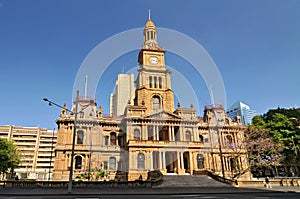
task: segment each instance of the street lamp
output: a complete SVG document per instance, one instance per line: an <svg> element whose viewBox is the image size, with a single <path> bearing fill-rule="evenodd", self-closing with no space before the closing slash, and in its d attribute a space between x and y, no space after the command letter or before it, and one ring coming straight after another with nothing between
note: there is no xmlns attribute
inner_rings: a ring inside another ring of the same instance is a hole
<svg viewBox="0 0 300 199"><path fill-rule="evenodd" d="M79 91L77 90L75 101L75 112L72 113L74 113L74 128L72 138L72 145L71 160L70 167L69 178L68 189L68 193L70 193L72 192L73 172L74 153L75 143L76 127L77 121L78 107ZM51 106L54 105L61 108L65 108L51 101L46 98L43 98L44 101L49 102L50 107ZM67 111L72 112L71 110L66 109Z"/></svg>

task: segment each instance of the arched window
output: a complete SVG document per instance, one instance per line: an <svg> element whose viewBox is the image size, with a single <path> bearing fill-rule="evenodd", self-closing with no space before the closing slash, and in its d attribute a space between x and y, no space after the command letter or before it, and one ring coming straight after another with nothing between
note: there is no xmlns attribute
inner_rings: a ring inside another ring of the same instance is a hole
<svg viewBox="0 0 300 199"><path fill-rule="evenodd" d="M161 90L162 86L162 78L160 76L158 80L159 80L159 87Z"/></svg>
<svg viewBox="0 0 300 199"><path fill-rule="evenodd" d="M230 158L230 165L231 171L237 171L237 159L233 158Z"/></svg>
<svg viewBox="0 0 300 199"><path fill-rule="evenodd" d="M137 168L141 170L145 169L145 157L143 153L139 153L137 159Z"/></svg>
<svg viewBox="0 0 300 199"><path fill-rule="evenodd" d="M75 159L75 169L81 169L82 165L82 157L80 156L76 156Z"/></svg>
<svg viewBox="0 0 300 199"><path fill-rule="evenodd" d="M230 135L226 135L226 140L227 144L232 144L233 142L232 136Z"/></svg>
<svg viewBox="0 0 300 199"><path fill-rule="evenodd" d="M112 145L116 145L116 134L117 133L113 132L111 133L110 134L110 144Z"/></svg>
<svg viewBox="0 0 300 199"><path fill-rule="evenodd" d="M83 144L84 134L84 132L80 130L80 131L77 132L77 144Z"/></svg>
<svg viewBox="0 0 300 199"><path fill-rule="evenodd" d="M201 135L199 135L199 142L203 142L204 140L203 141L203 136Z"/></svg>
<svg viewBox="0 0 300 199"><path fill-rule="evenodd" d="M198 169L203 169L204 167L204 159L203 154L198 154L197 157L197 165Z"/></svg>
<svg viewBox="0 0 300 199"><path fill-rule="evenodd" d="M151 89L153 85L152 84L152 76L149 76L149 86Z"/></svg>
<svg viewBox="0 0 300 199"><path fill-rule="evenodd" d="M228 125L229 125L229 119L227 118L225 118L225 124Z"/></svg>
<svg viewBox="0 0 300 199"><path fill-rule="evenodd" d="M153 110L157 110L161 109L161 104L159 96L153 96L152 101L153 104L152 107Z"/></svg>
<svg viewBox="0 0 300 199"><path fill-rule="evenodd" d="M185 141L192 141L191 136L191 132L190 131L186 131L185 134Z"/></svg>
<svg viewBox="0 0 300 199"><path fill-rule="evenodd" d="M141 134L140 136L140 130L138 129L134 129L134 140L141 140L141 136L140 138Z"/></svg>
<svg viewBox="0 0 300 199"><path fill-rule="evenodd" d="M116 170L116 158L114 157L110 157L109 160L109 169L112 170Z"/></svg>

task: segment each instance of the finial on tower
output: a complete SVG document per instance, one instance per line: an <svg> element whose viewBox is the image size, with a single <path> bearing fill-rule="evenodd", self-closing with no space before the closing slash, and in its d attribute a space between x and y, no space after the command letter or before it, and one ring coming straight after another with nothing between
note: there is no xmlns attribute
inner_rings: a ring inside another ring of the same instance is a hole
<svg viewBox="0 0 300 199"><path fill-rule="evenodd" d="M148 20L151 20L151 10L149 8L148 13Z"/></svg>

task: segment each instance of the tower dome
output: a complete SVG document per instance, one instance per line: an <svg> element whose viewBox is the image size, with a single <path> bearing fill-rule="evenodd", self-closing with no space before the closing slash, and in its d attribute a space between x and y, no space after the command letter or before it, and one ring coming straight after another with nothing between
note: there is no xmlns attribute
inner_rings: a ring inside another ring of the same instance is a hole
<svg viewBox="0 0 300 199"><path fill-rule="evenodd" d="M159 50L159 48L157 40L157 31L154 22L151 20L150 15L150 10L149 12L148 21L146 23L144 29L144 40L143 49L152 49Z"/></svg>

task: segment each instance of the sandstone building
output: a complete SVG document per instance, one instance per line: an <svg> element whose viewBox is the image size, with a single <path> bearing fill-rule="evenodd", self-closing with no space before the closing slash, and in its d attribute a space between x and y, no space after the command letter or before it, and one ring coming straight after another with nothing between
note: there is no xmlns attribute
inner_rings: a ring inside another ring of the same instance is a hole
<svg viewBox="0 0 300 199"><path fill-rule="evenodd" d="M53 180L68 180L71 158L72 138L74 127L74 117L77 113L77 121L75 137L74 172L74 179L80 174L88 172L96 168L103 170L107 174L107 178L113 180L136 180L141 174L143 179L147 179L147 172L153 170L160 170L163 174L192 175L210 171L218 175L229 178L241 176L249 177L245 171L248 167L247 154L243 147L235 147L243 141L245 128L241 125L238 115L234 123L226 114L222 105L206 105L203 117L197 117L195 107L185 108L181 107L179 102L174 108L174 95L171 84L171 71L165 67L165 50L158 45L157 38L158 33L153 21L149 18L144 28L144 42L138 56L139 67L134 100L128 102L123 117L107 117L103 115L101 106L97 109L95 99L80 97L74 101L71 114L67 114L67 109L63 108L60 116L56 121L58 125L57 142L55 149L55 159L53 175ZM78 102L78 112L74 113L76 102Z"/></svg>

